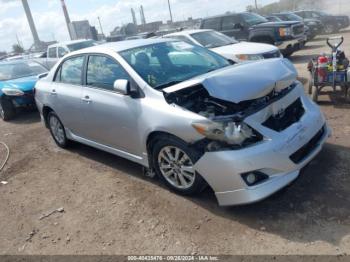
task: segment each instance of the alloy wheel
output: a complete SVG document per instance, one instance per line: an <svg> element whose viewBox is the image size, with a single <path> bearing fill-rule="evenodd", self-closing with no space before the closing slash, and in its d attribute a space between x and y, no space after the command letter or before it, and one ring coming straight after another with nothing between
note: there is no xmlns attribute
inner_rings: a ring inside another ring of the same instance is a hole
<svg viewBox="0 0 350 262"><path fill-rule="evenodd" d="M193 184L195 180L196 172L194 168L193 163L189 156L185 152L179 148L174 146L166 146L159 151L158 158L158 162L159 168L164 178L172 185L176 188L183 190L190 188Z"/></svg>
<svg viewBox="0 0 350 262"><path fill-rule="evenodd" d="M65 142L65 137L64 128L63 126L56 116L52 115L51 114L49 121L50 128L55 139L59 144L64 144Z"/></svg>
<svg viewBox="0 0 350 262"><path fill-rule="evenodd" d="M325 27L325 31L327 34L331 34L334 33L334 26L332 25L326 25Z"/></svg>

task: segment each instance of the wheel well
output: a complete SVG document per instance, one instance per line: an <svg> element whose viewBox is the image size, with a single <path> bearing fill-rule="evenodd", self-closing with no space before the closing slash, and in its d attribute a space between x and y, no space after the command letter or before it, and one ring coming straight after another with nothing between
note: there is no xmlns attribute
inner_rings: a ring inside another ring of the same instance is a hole
<svg viewBox="0 0 350 262"><path fill-rule="evenodd" d="M53 111L50 107L46 106L44 106L42 111L43 113L44 120L46 128L47 127L48 129L48 124L47 117L49 113Z"/></svg>
<svg viewBox="0 0 350 262"><path fill-rule="evenodd" d="M169 133L161 131L153 131L148 135L146 144L149 163L150 167L153 167L153 163L152 156L153 147L156 141L161 137L173 137L177 139L181 139Z"/></svg>
<svg viewBox="0 0 350 262"><path fill-rule="evenodd" d="M153 146L156 140L161 137L175 137L175 136L169 133L160 131L152 131L148 136L146 144L147 146L148 156L152 152Z"/></svg>
<svg viewBox="0 0 350 262"><path fill-rule="evenodd" d="M274 41L272 37L268 36L258 36L251 38L250 42L251 41L253 42L257 42L271 44L273 45L274 43Z"/></svg>

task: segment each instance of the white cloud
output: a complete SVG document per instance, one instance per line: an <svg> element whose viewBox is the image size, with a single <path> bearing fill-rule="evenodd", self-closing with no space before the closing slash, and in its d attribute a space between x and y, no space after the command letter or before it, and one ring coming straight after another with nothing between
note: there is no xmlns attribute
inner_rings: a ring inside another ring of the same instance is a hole
<svg viewBox="0 0 350 262"><path fill-rule="evenodd" d="M139 6L143 5L147 22L160 20L165 21L169 19L169 14L167 0L120 0L113 4L101 4L102 0L79 0L89 6L97 6L97 8L91 8L91 11L81 14L80 10L75 10L67 1L67 6L70 13L70 17L72 21L85 19L89 20L91 25L95 25L99 31L97 16L100 17L103 28L105 34L109 34L115 27L132 21L130 9L134 7L138 21L140 23ZM0 12L0 50L5 50L10 51L13 43L16 43L16 31L25 48L29 48L33 41L29 27L23 11L21 1L17 0L0 0L1 7ZM191 17L195 18L218 14L228 11L240 11L244 10L246 5L252 4L255 0L222 0L218 1L208 0L170 0L172 5L173 14L174 20L182 20ZM46 0L47 8L47 12L38 12L32 9L33 16L40 39L46 41L55 39L59 41L68 40L68 33L63 14L58 0ZM8 14L15 11L19 15L15 18L9 17ZM271 2L274 0L263 0ZM7 18L2 19L3 15Z"/></svg>

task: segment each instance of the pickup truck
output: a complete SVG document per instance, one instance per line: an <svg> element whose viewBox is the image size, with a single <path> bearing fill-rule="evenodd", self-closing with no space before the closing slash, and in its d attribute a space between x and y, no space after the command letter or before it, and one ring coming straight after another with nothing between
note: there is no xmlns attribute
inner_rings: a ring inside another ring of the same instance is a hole
<svg viewBox="0 0 350 262"><path fill-rule="evenodd" d="M271 15L279 18L283 21L298 21L303 22L305 26L309 29L307 33L308 40L311 40L324 31L324 27L321 21L317 19L307 18L303 18L299 16L292 12L282 12L280 13L276 13Z"/></svg>
<svg viewBox="0 0 350 262"><path fill-rule="evenodd" d="M324 33L326 34L330 34L338 32L341 29L347 28L350 24L350 20L348 16L339 16L331 15L325 12L321 11L316 11L304 10L302 11L295 11L294 13L299 16L305 19L315 19L319 20L323 23L324 27Z"/></svg>
<svg viewBox="0 0 350 262"><path fill-rule="evenodd" d="M44 54L39 58L33 58L32 60L42 64L43 65L47 68L50 69L55 65L58 60L68 53L79 50L84 48L91 47L97 45L97 43L93 40L73 40L75 41L70 41L62 42L48 46L46 53Z"/></svg>
<svg viewBox="0 0 350 262"><path fill-rule="evenodd" d="M270 22L262 16L254 13L245 12L243 13L239 13L227 14L203 19L200 26L201 29L213 29L221 32L240 41L248 41L272 44L278 47L284 56L289 56L304 46L306 39L304 24L299 21Z"/></svg>

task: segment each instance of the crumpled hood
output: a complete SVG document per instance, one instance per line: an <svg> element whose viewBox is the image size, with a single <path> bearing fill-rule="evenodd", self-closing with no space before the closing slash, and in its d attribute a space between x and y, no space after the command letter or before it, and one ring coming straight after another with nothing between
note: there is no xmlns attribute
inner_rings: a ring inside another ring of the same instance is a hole
<svg viewBox="0 0 350 262"><path fill-rule="evenodd" d="M271 52L279 50L275 46L267 44L248 42L240 42L235 44L214 48L210 49L216 53L228 55L249 54L262 54Z"/></svg>
<svg viewBox="0 0 350 262"><path fill-rule="evenodd" d="M36 76L31 76L27 77L24 77L22 78L5 81L0 81L0 90L3 88L15 88L25 92L27 91L31 91L34 87L36 82L38 81L38 77Z"/></svg>
<svg viewBox="0 0 350 262"><path fill-rule="evenodd" d="M249 62L236 65L225 68L200 76L165 89L163 91L167 93L171 93L200 84L205 88L212 97L231 102L238 103L244 101L255 99L265 96L271 92L274 88L277 90L287 87L295 81L297 76L297 71L291 62L286 59L277 58L275 59L269 59L256 62Z"/></svg>

